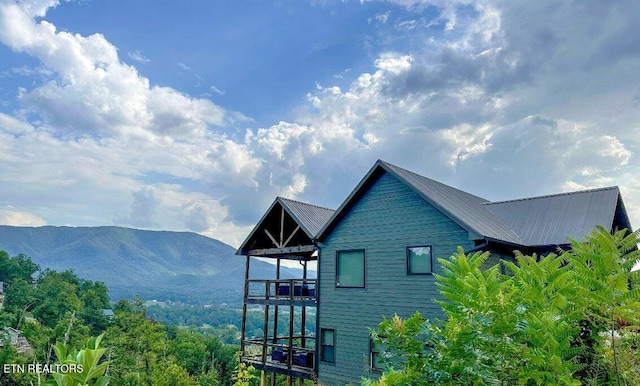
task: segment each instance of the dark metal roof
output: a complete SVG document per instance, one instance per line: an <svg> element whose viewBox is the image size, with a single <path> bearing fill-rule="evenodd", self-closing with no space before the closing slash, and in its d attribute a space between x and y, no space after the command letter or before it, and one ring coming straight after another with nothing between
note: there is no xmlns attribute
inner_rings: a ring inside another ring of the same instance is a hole
<svg viewBox="0 0 640 386"><path fill-rule="evenodd" d="M597 189L507 201L486 203L485 206L523 239L525 245L532 246L568 244L568 237L580 241L598 225L611 230L620 194L618 187L608 187Z"/></svg>
<svg viewBox="0 0 640 386"><path fill-rule="evenodd" d="M511 229L501 221L484 205L488 200L457 189L401 168L383 161L379 161L380 165L417 190L422 197L466 230L481 236L514 244L523 244L522 239Z"/></svg>
<svg viewBox="0 0 640 386"><path fill-rule="evenodd" d="M315 236L319 230L333 214L333 210L302 202L283 198L284 197L276 197L276 198L235 253L238 255L243 255L250 249L255 248L251 246L255 240L253 236L257 236L266 225L268 221L267 220L272 211L279 210L281 206L308 237L310 242Z"/></svg>
<svg viewBox="0 0 640 386"><path fill-rule="evenodd" d="M278 197L277 199L307 234L312 239L322 227L331 217L335 211L331 209L326 208L294 200Z"/></svg>
<svg viewBox="0 0 640 386"><path fill-rule="evenodd" d="M490 241L521 246L547 246L568 244L568 238L580 240L598 225L610 230L617 215L621 225L630 229L630 227L618 187L612 187L500 202L492 202L380 160L378 160L347 198L318 232L316 237L321 240L340 218L342 214L356 199L372 177L381 172L390 173L416 191L422 198L469 232L472 239L483 238Z"/></svg>

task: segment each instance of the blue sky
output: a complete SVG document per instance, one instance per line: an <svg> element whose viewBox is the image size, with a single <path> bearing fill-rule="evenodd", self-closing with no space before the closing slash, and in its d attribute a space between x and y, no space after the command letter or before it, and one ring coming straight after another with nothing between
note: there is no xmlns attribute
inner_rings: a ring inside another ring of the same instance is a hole
<svg viewBox="0 0 640 386"><path fill-rule="evenodd" d="M147 229L190 230L238 245L277 195L336 208L378 158L492 200L501 200L619 184L633 225L640 225L640 169L637 157L640 133L640 4L635 1L552 1L518 2L494 0L352 0L212 1L0 0L0 223L12 225L121 225Z"/></svg>

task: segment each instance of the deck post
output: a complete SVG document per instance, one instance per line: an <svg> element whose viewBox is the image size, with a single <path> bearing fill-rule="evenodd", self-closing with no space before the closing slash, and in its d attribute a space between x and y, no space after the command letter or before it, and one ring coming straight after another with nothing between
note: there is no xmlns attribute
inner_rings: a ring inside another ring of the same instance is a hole
<svg viewBox="0 0 640 386"><path fill-rule="evenodd" d="M306 341L305 337L306 327L306 306L302 306L301 323L301 346L302 348L306 348ZM307 276L307 260L304 260L303 269L303 289L306 284Z"/></svg>
<svg viewBox="0 0 640 386"><path fill-rule="evenodd" d="M250 259L250 255L246 255L245 274L244 296L243 305L243 315L241 329L241 333L240 352L242 357L245 354L244 349L245 349L246 329L247 304L248 293L249 291L249 279Z"/></svg>
<svg viewBox="0 0 640 386"><path fill-rule="evenodd" d="M268 330L269 308L269 304L265 304L265 312L264 327L263 331L264 333L262 349L262 358L261 360L263 364L266 363L267 355Z"/></svg>
<svg viewBox="0 0 640 386"><path fill-rule="evenodd" d="M260 382L261 386L267 386L267 376L265 370L262 370L261 373L261 380Z"/></svg>
<svg viewBox="0 0 640 386"><path fill-rule="evenodd" d="M279 306L276 304L274 307L274 317L273 336L272 343L277 345L278 327ZM274 295L278 296L278 289L280 276L281 266L281 259L277 257L276 268L276 282L275 286L276 294Z"/></svg>

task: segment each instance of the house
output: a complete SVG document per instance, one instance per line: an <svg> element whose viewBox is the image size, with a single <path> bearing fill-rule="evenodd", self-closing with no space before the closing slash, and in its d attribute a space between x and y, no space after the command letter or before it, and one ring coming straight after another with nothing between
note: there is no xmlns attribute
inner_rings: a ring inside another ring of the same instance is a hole
<svg viewBox="0 0 640 386"><path fill-rule="evenodd" d="M22 354L31 352L31 347L26 338L23 336L21 331L14 328L9 327L5 327L0 333L0 349L4 348L6 343L15 347L16 351Z"/></svg>
<svg viewBox="0 0 640 386"><path fill-rule="evenodd" d="M439 297L432 273L438 272L437 258L451 256L460 245L466 251L483 250L492 251L492 263L511 258L514 250L530 253L546 253L568 245L568 238L581 239L599 225L611 230L632 229L619 190L613 187L499 202L492 202L379 160L374 165L336 211L279 198L275 201L237 252L244 256L258 256L279 259L299 259L303 262L318 260L317 280L307 281L305 268L302 281L285 283L292 288L313 284L313 296L304 297L300 291L290 293L285 303L277 289L278 280L265 282L263 291L255 298L249 287L254 284L247 277L245 292L245 308L258 303L265 307L265 331L278 325L278 311L270 312L268 306L291 306L287 344L274 343L283 340L274 333L250 340L243 331L242 358L263 370L263 383L267 381L266 372L287 374L290 378L311 378L324 385L357 384L363 374L374 378L380 371L376 363L377 352L369 337L369 328L375 328L384 316L390 317L396 314L407 317L418 311L428 318L441 317L440 308L431 300ZM294 323L296 307L308 307L315 309L316 333L313 337L303 334L304 346L295 345L306 325L298 326ZM306 370L301 372L292 357L301 353L301 348L315 351L308 359ZM248 344L252 344L259 357L252 354ZM286 355L286 367L281 361Z"/></svg>
<svg viewBox="0 0 640 386"><path fill-rule="evenodd" d="M266 384L266 372L272 373L271 382L275 385L275 374L280 373L297 379L317 379L317 347L315 335L317 320L317 279L307 277L308 264L318 260L318 248L314 237L333 214L333 210L279 197L275 200L238 250L237 254L246 256L245 282L241 344L242 360L262 370L262 384ZM276 276L271 279L257 279L250 277L250 256L272 259L276 261ZM264 324L262 330L257 333L248 331L246 325L247 313L258 308L264 315ZM302 276L298 279L281 279L281 269L284 261L297 262L302 268Z"/></svg>

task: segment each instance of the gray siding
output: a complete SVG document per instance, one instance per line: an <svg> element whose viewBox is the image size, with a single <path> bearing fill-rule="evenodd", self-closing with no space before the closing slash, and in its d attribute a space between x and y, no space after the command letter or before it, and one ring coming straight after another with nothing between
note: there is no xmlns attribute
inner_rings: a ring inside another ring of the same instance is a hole
<svg viewBox="0 0 640 386"><path fill-rule="evenodd" d="M319 287L319 328L335 328L335 363L319 362L319 382L323 385L333 385L358 384L362 375L376 377L378 373L367 373L369 366L369 338L368 327L376 328L384 316L392 317L397 314L405 319L417 311L430 319L443 316L432 300L438 296L432 275L406 275L406 246L431 245L435 268L439 269L436 258L450 256L460 244L466 249L472 248L473 244L466 231L421 198L409 187L390 174L384 172L355 203L322 242L319 263L320 278ZM366 277L365 288L335 288L336 251L347 249L365 249Z"/></svg>

